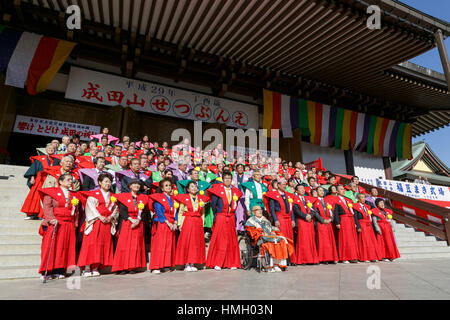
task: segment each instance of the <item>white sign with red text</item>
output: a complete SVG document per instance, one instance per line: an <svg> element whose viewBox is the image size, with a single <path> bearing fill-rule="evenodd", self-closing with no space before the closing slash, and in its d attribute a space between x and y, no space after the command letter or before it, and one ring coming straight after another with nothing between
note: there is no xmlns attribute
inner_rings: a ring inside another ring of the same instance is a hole
<svg viewBox="0 0 450 320"><path fill-rule="evenodd" d="M258 129L258 107L253 105L170 87L89 70L71 66L65 98L111 106L119 105L132 108L135 110L186 119L214 123L219 123L238 128L253 128Z"/></svg>
<svg viewBox="0 0 450 320"><path fill-rule="evenodd" d="M66 135L72 137L74 134L78 134L82 140L89 140L90 135L96 134L100 133L100 126L94 126L83 124L74 123L56 120L46 119L27 116L17 115L14 127L13 132L46 136L60 138Z"/></svg>

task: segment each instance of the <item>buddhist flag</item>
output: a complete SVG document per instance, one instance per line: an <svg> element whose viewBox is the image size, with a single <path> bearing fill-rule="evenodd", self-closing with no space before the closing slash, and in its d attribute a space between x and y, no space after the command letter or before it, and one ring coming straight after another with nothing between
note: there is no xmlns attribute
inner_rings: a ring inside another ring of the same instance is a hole
<svg viewBox="0 0 450 320"><path fill-rule="evenodd" d="M319 145L323 147L328 147L330 146L329 141L329 128L330 128L329 124L330 120L331 106L327 105L322 105L322 114L320 134L320 141Z"/></svg>
<svg viewBox="0 0 450 320"><path fill-rule="evenodd" d="M281 127L284 139L285 138L291 138L293 137L291 121L291 100L294 100L294 98L286 95L282 95L281 98Z"/></svg>
<svg viewBox="0 0 450 320"><path fill-rule="evenodd" d="M393 130L396 123L396 121L392 120L388 120L388 123L386 133L384 140L383 148L382 153L383 156L389 156L390 154L390 146Z"/></svg>
<svg viewBox="0 0 450 320"><path fill-rule="evenodd" d="M76 44L72 42L47 37L27 32L21 32L8 28L0 29L0 72L7 68L7 72L5 84L17 87L22 88L26 85L28 93L32 95L45 91L50 83L73 49Z"/></svg>

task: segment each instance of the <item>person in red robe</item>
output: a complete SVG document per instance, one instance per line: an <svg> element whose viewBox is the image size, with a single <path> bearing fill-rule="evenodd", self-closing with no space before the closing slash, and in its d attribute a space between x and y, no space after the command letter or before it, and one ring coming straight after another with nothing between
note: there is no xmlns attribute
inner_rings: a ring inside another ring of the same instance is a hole
<svg viewBox="0 0 450 320"><path fill-rule="evenodd" d="M41 205L41 198L39 192L40 188L54 187L58 186L57 180L62 174L69 173L73 176L73 183L71 187L72 191L78 191L80 187L79 178L77 171L73 169L74 160L72 156L66 156L62 158L61 166L49 166L42 171L38 172L36 179L27 196L20 211L25 213L29 216L38 215L39 219L43 217L43 213Z"/></svg>
<svg viewBox="0 0 450 320"><path fill-rule="evenodd" d="M198 270L193 264L204 264L206 260L205 239L203 230L204 218L204 208L209 199L208 197L198 194L199 190L196 182L191 181L186 185L187 194L181 194L174 197L176 201L180 204L177 214L177 221L178 227L181 232L178 238L176 249L175 260L175 265L185 265L185 271L189 272Z"/></svg>
<svg viewBox="0 0 450 320"><path fill-rule="evenodd" d="M317 213L316 217L316 237L318 256L318 261L325 264L332 263L336 264L339 260L338 252L336 247L335 234L332 223L333 219L333 207L332 203L323 198L325 191L323 187L318 187L317 189L318 197L314 204L314 208Z"/></svg>
<svg viewBox="0 0 450 320"><path fill-rule="evenodd" d="M108 173L101 173L97 180L101 189L81 192L82 196L87 199L84 203L85 207L86 221L81 230L84 234L80 253L77 265L84 270L84 277L100 276L99 270L113 265L113 241L112 237L116 231L116 226L119 213L116 201L115 195L110 192L113 179L112 175Z"/></svg>
<svg viewBox="0 0 450 320"><path fill-rule="evenodd" d="M119 213L118 238L111 271L118 274L135 273L138 269L146 268L146 263L143 220L144 209L148 206L148 196L143 194L138 193L143 184L141 180L137 179L131 179L128 183L128 187L131 191L127 193L121 193L116 195L119 205Z"/></svg>
<svg viewBox="0 0 450 320"><path fill-rule="evenodd" d="M240 253L237 237L236 222L236 217L235 212L237 208L238 200L242 197L243 193L236 188L232 186L232 174L228 171L223 171L222 176L223 184L217 184L207 190L211 200L211 207L214 214L214 221L212 227L212 235L208 251L206 266L219 271L223 268L229 268L233 270L241 268Z"/></svg>
<svg viewBox="0 0 450 320"><path fill-rule="evenodd" d="M162 271L168 271L170 268L175 267L175 252L176 244L175 233L177 226L175 219L175 204L172 194L172 181L166 178L160 181L159 192L149 195L154 211L156 214L153 221L151 242L149 270L153 273L159 274Z"/></svg>
<svg viewBox="0 0 450 320"><path fill-rule="evenodd" d="M359 251L360 255L360 261L365 262L375 262L382 259L381 255L380 255L375 235L372 225L372 214L371 207L365 203L365 199L366 195L363 193L359 193L357 199L358 197L358 202L353 205L353 210L355 215L359 222L360 228L361 231L358 234Z"/></svg>
<svg viewBox="0 0 450 320"><path fill-rule="evenodd" d="M293 204L295 197L295 195L285 191L287 183L286 179L281 179L276 185L278 189L273 189L275 190L267 192L263 197L263 201L266 207L267 212L271 214L275 225L286 238L293 240L294 238L293 229L295 226L295 219L293 213Z"/></svg>
<svg viewBox="0 0 450 320"><path fill-rule="evenodd" d="M338 230L338 247L339 259L344 263L350 263L348 262L357 263L359 259L359 252L357 230L360 230L359 223L353 213L353 201L345 197L344 198L345 188L340 184L337 189L338 195L334 204L334 213L336 227Z"/></svg>
<svg viewBox="0 0 450 320"><path fill-rule="evenodd" d="M385 208L385 204L383 199L379 198L375 200L376 208L372 210L372 214L373 224L376 234L377 242L380 254L384 261L392 261L400 257L400 254L397 247L391 225L389 220L391 220L393 212L389 209Z"/></svg>
<svg viewBox="0 0 450 320"><path fill-rule="evenodd" d="M299 265L308 264L318 264L319 262L316 245L314 222L313 220L317 214L313 209L313 203L317 200L314 198L305 196L305 188L302 186L298 188L299 195L294 199L293 206L293 211L296 218L297 230L297 244L292 262Z"/></svg>
<svg viewBox="0 0 450 320"><path fill-rule="evenodd" d="M77 194L69 190L72 186L73 181L71 174L63 174L58 179L59 187L55 188L45 188L39 190L43 203L44 219L40 227L39 234L43 236L41 248L41 263L39 268L39 272L44 278L47 269L47 278L55 278L60 279L64 278L66 272L69 267L75 266L75 261L76 237L75 230L77 226L78 204Z"/></svg>

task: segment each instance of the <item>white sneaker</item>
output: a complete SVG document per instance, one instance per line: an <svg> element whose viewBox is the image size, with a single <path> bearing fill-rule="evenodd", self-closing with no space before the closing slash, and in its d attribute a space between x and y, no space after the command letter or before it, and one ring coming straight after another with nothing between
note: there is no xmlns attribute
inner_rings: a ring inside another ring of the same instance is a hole
<svg viewBox="0 0 450 320"><path fill-rule="evenodd" d="M65 279L65 275L61 274L56 274L52 276L54 277L52 278L59 279Z"/></svg>
<svg viewBox="0 0 450 320"><path fill-rule="evenodd" d="M92 270L92 276L96 277L99 276L100 276L100 274L98 270L94 270L93 272Z"/></svg>
<svg viewBox="0 0 450 320"><path fill-rule="evenodd" d="M351 263L348 261L343 261L342 263L347 264Z"/></svg>
<svg viewBox="0 0 450 320"><path fill-rule="evenodd" d="M83 272L83 276L86 277L91 277L94 275L90 272L85 272L87 271Z"/></svg>
<svg viewBox="0 0 450 320"><path fill-rule="evenodd" d="M198 270L192 263L191 266L190 265L191 268L192 273L193 272L197 272Z"/></svg>
<svg viewBox="0 0 450 320"><path fill-rule="evenodd" d="M187 265L184 270L186 272L192 272L193 271L191 267L188 265Z"/></svg>
<svg viewBox="0 0 450 320"><path fill-rule="evenodd" d="M278 266L274 266L274 270L277 272L282 272L282 271Z"/></svg>
<svg viewBox="0 0 450 320"><path fill-rule="evenodd" d="M382 261L387 262L389 262L389 259L385 259L387 258L383 259Z"/></svg>
<svg viewBox="0 0 450 320"><path fill-rule="evenodd" d="M231 270L237 270L237 267L233 267L231 268L229 269Z"/></svg>
<svg viewBox="0 0 450 320"><path fill-rule="evenodd" d="M221 269L221 267L217 266L216 266L213 268L217 271L220 271Z"/></svg>
<svg viewBox="0 0 450 320"><path fill-rule="evenodd" d="M154 269L156 270L152 270L152 273L155 274L159 274L162 272L158 269Z"/></svg>

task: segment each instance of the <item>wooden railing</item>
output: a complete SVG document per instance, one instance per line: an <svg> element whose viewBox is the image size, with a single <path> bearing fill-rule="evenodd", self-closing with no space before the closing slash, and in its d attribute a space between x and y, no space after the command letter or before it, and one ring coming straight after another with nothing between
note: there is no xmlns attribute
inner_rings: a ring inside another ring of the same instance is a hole
<svg viewBox="0 0 450 320"><path fill-rule="evenodd" d="M412 206L416 208L421 209L439 216L443 218L444 223L442 224L436 222L416 215L411 214L400 209L393 207L390 201L387 201L387 207L393 211L393 217L395 220L426 232L436 237L446 241L450 247L450 209L442 207L397 193L361 182L358 184L365 189L369 193L372 188L376 188L378 192L378 196L391 200L398 201ZM346 184L350 183L350 179L349 179L340 175L342 183Z"/></svg>

